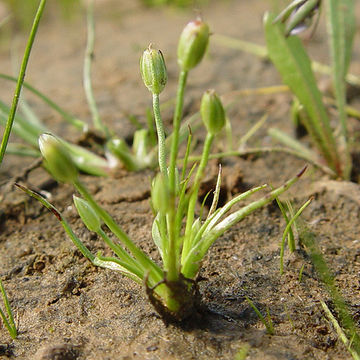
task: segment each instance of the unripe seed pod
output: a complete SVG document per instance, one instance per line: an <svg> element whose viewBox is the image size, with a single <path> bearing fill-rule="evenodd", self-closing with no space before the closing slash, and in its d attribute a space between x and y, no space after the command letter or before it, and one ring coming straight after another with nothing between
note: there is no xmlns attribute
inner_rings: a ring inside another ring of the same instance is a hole
<svg viewBox="0 0 360 360"><path fill-rule="evenodd" d="M90 231L97 232L100 230L101 226L100 218L99 217L93 209L88 203L87 201L74 195L73 198L74 203L77 210L82 220L85 225Z"/></svg>
<svg viewBox="0 0 360 360"><path fill-rule="evenodd" d="M152 93L157 95L161 93L165 86L167 81L167 72L165 62L162 54L160 50L153 49L151 43L148 48L144 52L140 60L140 70L143 81L145 85L149 90Z"/></svg>
<svg viewBox="0 0 360 360"><path fill-rule="evenodd" d="M155 210L163 214L165 214L169 208L170 203L169 199L170 197L170 193L168 184L167 179L163 174L159 173L154 179L152 184L151 195L152 203Z"/></svg>
<svg viewBox="0 0 360 360"><path fill-rule="evenodd" d="M210 34L208 25L198 18L197 20L189 22L185 27L180 36L178 47L178 63L183 71L187 71L195 67L202 59L205 53L208 43Z"/></svg>
<svg viewBox="0 0 360 360"><path fill-rule="evenodd" d="M66 149L58 139L54 136L46 133L39 136L39 147L43 157L45 161L46 167L50 172L58 181L66 183L72 183L76 181L78 177L78 170Z"/></svg>
<svg viewBox="0 0 360 360"><path fill-rule="evenodd" d="M207 90L203 95L201 102L200 110L202 119L207 129L210 134L215 135L221 131L225 123L225 112L222 104L220 99L214 90Z"/></svg>

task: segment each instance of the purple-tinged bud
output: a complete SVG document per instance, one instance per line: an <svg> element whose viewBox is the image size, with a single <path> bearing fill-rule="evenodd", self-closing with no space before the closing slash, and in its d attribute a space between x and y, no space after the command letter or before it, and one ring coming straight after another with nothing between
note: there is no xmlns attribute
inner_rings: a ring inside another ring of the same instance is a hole
<svg viewBox="0 0 360 360"><path fill-rule="evenodd" d="M208 25L198 18L197 20L189 22L185 27L181 34L178 45L178 63L183 71L187 71L195 67L202 59L204 55L209 41L209 37L210 33Z"/></svg>

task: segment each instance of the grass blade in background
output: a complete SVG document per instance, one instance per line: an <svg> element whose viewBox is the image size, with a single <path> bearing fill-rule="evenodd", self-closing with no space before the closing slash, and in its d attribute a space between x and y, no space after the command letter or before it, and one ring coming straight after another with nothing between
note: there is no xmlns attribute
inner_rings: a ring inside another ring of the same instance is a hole
<svg viewBox="0 0 360 360"><path fill-rule="evenodd" d="M293 36L285 38L282 24L273 24L273 16L267 13L264 18L267 47L270 58L280 73L285 83L297 97L306 110L309 116L305 124L307 130L331 169L341 176L342 170L336 144L330 125L330 121L323 103L321 94L316 84L316 81L311 66L310 60L303 47L301 42L297 37Z"/></svg>
<svg viewBox="0 0 360 360"><path fill-rule="evenodd" d="M337 288L335 280L317 244L316 235L311 231L307 227L300 217L295 224L298 232L301 243L305 246L306 252L308 253L320 280L323 282L329 294L334 305L343 328L347 331L347 336L352 340L351 348L358 354L360 354L360 338L358 333L358 329L349 311L345 300Z"/></svg>
<svg viewBox="0 0 360 360"><path fill-rule="evenodd" d="M8 317L7 318L4 312L3 312L1 308L0 309L0 315L3 322L9 333L12 338L12 339L16 339L17 335L17 331L14 319L10 305L5 289L1 280L0 278L0 292L1 292L5 308L6 313Z"/></svg>
<svg viewBox="0 0 360 360"><path fill-rule="evenodd" d="M107 127L103 123L99 114L93 91L91 76L91 67L94 54L95 29L93 8L94 6L94 0L90 0L90 1L87 7L87 41L85 53L83 73L83 84L88 105L92 115L92 120L95 128L101 132L108 137L109 133Z"/></svg>
<svg viewBox="0 0 360 360"><path fill-rule="evenodd" d="M25 73L30 55L37 31L41 17L43 13L46 2L46 0L41 0L36 14L34 20L25 51L22 62L14 95L11 108L10 109L9 117L7 122L0 147L0 163L1 165L4 156L9 139L13 124L19 100L23 82L25 77Z"/></svg>
<svg viewBox="0 0 360 360"><path fill-rule="evenodd" d="M337 107L339 114L339 118L341 126L341 140L344 150L344 178L349 180L351 171L351 157L348 145L347 116L345 108L346 104L346 93L345 80L351 58L352 46L356 28L355 15L354 0L329 0L325 2L326 4L327 28L329 37L332 68L333 85L334 87Z"/></svg>

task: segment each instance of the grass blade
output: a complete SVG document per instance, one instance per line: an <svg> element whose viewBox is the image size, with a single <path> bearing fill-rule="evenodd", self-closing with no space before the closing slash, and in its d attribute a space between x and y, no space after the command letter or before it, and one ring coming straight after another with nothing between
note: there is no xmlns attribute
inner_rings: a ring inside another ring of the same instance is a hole
<svg viewBox="0 0 360 360"><path fill-rule="evenodd" d="M10 335L13 339L16 339L17 335L17 331L12 312L8 298L5 289L1 280L0 278L0 291L2 295L3 299L3 300L8 318L7 318L4 313L0 308L0 315Z"/></svg>
<svg viewBox="0 0 360 360"><path fill-rule="evenodd" d="M36 14L34 20L25 51L22 62L14 95L7 123L5 129L0 147L0 163L1 165L4 156L9 139L13 124L23 83L24 82L25 74L31 51L35 38L41 17L43 13L46 2L46 0L41 0Z"/></svg>
<svg viewBox="0 0 360 360"><path fill-rule="evenodd" d="M331 322L335 329L339 337L342 341L352 356L354 360L360 360L360 356L359 355L356 351L351 348L351 344L350 342L341 328L338 322L324 301L320 301L322 307L326 315Z"/></svg>
<svg viewBox="0 0 360 360"><path fill-rule="evenodd" d="M291 230L291 226L294 224L297 219L305 209L311 202L314 198L310 198L295 214L287 223L286 227L283 233L281 245L280 260L280 273L282 276L283 272L283 260L285 244L285 240L287 236Z"/></svg>
<svg viewBox="0 0 360 360"><path fill-rule="evenodd" d="M344 150L344 159L345 163L344 170L344 178L349 179L351 171L351 157L348 145L347 117L346 108L346 94L345 79L350 62L353 40L356 29L354 0L328 0L326 3L327 27L330 43L330 49L332 64L332 71L333 83L341 127L341 139Z"/></svg>
<svg viewBox="0 0 360 360"><path fill-rule="evenodd" d="M297 230L301 241L310 257L315 269L318 274L320 279L324 284L333 302L344 329L346 330L353 341L353 348L359 355L360 351L360 339L357 327L349 311L345 300L337 288L334 277L331 272L316 242L316 235L307 228L300 218L296 223Z"/></svg>
<svg viewBox="0 0 360 360"><path fill-rule="evenodd" d="M68 235L73 242L83 255L87 258L93 263L94 263L95 256L88 249L77 237L73 232L70 226L66 220L58 210L50 203L44 198L35 192L17 183L15 185L20 189L43 204L46 208L52 212L60 222Z"/></svg>
<svg viewBox="0 0 360 360"><path fill-rule="evenodd" d="M306 120L305 125L310 135L329 165L337 174L341 174L341 165L337 151L337 147L330 125L330 121L323 103L321 94L316 84L315 78L311 68L311 62L302 45L300 39L294 36L285 38L281 24L272 24L273 16L266 13L264 21L267 46L270 58L280 73L284 82L298 98L300 102L305 108L309 116Z"/></svg>
<svg viewBox="0 0 360 360"><path fill-rule="evenodd" d="M96 129L101 131L108 136L108 130L103 123L100 117L97 106L94 96L93 91L91 77L91 66L94 55L94 42L95 34L94 27L95 29L94 20L93 10L94 4L94 0L91 0L87 8L87 42L84 61L83 80L84 88L87 100L92 116L93 123Z"/></svg>
<svg viewBox="0 0 360 360"><path fill-rule="evenodd" d="M266 328L269 335L274 335L274 330L273 325L268 308L267 309L267 317L265 318L261 313L259 310L252 301L251 299L246 296L245 297L246 301L247 301L254 311Z"/></svg>

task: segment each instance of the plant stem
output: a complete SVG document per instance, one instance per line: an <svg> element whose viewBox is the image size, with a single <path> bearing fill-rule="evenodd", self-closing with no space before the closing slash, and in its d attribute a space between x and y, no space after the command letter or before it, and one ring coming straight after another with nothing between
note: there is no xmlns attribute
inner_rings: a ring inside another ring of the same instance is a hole
<svg viewBox="0 0 360 360"><path fill-rule="evenodd" d="M128 236L116 223L109 213L99 206L83 184L78 180L73 184L82 196L90 205L94 210L103 220L108 227L119 239L128 249L132 253L136 260L140 263L143 268L145 272L149 271L149 279L152 279L155 283L161 281L163 278L163 273L161 269L140 249L136 246Z"/></svg>
<svg viewBox="0 0 360 360"><path fill-rule="evenodd" d="M153 108L156 126L158 138L158 157L159 167L162 174L167 177L166 153L165 138L165 134L164 127L160 112L159 94L153 94Z"/></svg>
<svg viewBox="0 0 360 360"><path fill-rule="evenodd" d="M176 190L175 181L175 171L178 152L179 141L179 137L180 125L182 116L184 97L184 93L188 72L189 71L181 71L179 77L177 93L176 100L176 104L173 121L173 130L172 137L170 158L169 173L169 182L170 190L174 195Z"/></svg>
<svg viewBox="0 0 360 360"><path fill-rule="evenodd" d="M13 124L19 100L23 82L24 82L25 74L32 47L34 42L37 31L41 17L43 13L46 2L46 0L41 0L36 14L34 20L29 37L25 50L19 74L15 91L12 102L12 104L0 147L0 163L1 165L4 156Z"/></svg>
<svg viewBox="0 0 360 360"><path fill-rule="evenodd" d="M204 173L209 157L211 146L214 139L214 135L209 133L208 132L205 140L203 152L198 170L197 171L193 186L191 192L188 209L186 223L185 234L182 255L182 262L186 257L191 248L191 233L192 227L194 220L195 208L197 200L200 184L203 177Z"/></svg>
<svg viewBox="0 0 360 360"><path fill-rule="evenodd" d="M94 124L94 127L104 133L108 138L108 130L101 120L97 107L93 92L91 77L91 66L94 55L94 18L93 14L94 0L90 0L87 10L87 42L84 61L83 79L83 83L87 101L92 115L92 119Z"/></svg>

